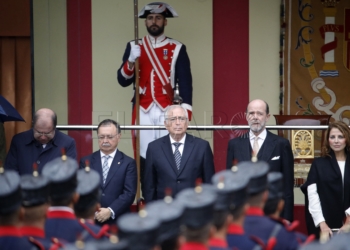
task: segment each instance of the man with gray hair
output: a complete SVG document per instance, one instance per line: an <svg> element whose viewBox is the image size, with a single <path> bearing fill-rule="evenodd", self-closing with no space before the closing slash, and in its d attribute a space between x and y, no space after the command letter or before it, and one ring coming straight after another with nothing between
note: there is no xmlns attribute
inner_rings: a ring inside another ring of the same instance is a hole
<svg viewBox="0 0 350 250"><path fill-rule="evenodd" d="M105 119L98 125L97 134L99 146L99 150L87 156L83 157L80 161L80 168L84 169L86 164L90 164L91 169L97 171L100 177L100 187L102 192L100 201L101 207L95 214L95 221L100 224L104 223L111 224L115 224L118 217L123 214L129 212L132 204L135 198L137 186L137 172L135 160L129 157L119 150L117 147L121 137L121 131L119 123L110 119Z"/></svg>
<svg viewBox="0 0 350 250"><path fill-rule="evenodd" d="M144 177L142 181L142 188L143 196L146 202L154 200L163 199L165 195L165 189L170 188L173 196L185 188L194 187L197 179L201 178L204 183L210 183L211 179L215 172L212 151L208 142L192 135L186 133L189 122L186 109L178 105L173 105L168 107L166 111L164 124L169 134L154 141L149 144L146 155L146 162L144 172Z"/></svg>

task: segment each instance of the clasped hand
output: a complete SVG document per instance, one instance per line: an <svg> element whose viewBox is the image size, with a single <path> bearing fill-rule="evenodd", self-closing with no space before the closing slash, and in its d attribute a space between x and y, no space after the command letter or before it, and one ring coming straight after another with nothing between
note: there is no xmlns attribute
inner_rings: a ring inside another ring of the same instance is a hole
<svg viewBox="0 0 350 250"><path fill-rule="evenodd" d="M340 228L339 233L344 233L349 232L350 228L350 216L348 216L347 215L346 220L343 226Z"/></svg>
<svg viewBox="0 0 350 250"><path fill-rule="evenodd" d="M111 212L109 208L100 208L95 214L95 218L98 222L102 223L109 219L111 216Z"/></svg>

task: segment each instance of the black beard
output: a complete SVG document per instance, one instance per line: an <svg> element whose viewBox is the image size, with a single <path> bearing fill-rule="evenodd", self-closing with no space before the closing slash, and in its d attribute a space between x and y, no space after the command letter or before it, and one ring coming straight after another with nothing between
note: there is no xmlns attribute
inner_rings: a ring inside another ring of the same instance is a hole
<svg viewBox="0 0 350 250"><path fill-rule="evenodd" d="M164 32L164 26L158 27L160 26L153 25L149 27L147 27L147 29L148 33L152 36L154 37L158 37L160 35ZM155 30L151 28L154 27L154 26L158 28L158 29Z"/></svg>

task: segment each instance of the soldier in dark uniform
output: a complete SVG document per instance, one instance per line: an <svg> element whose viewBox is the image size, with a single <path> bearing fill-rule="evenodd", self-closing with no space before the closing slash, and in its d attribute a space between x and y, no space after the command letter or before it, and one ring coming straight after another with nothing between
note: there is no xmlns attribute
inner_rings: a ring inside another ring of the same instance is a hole
<svg viewBox="0 0 350 250"><path fill-rule="evenodd" d="M20 219L23 215L23 211L21 207L22 197L21 199L20 179L19 175L15 171L9 170L4 171L3 167L1 165L0 170L0 250L14 250L21 249L25 250L40 249L35 243L30 242L27 237L23 237L19 229Z"/></svg>
<svg viewBox="0 0 350 250"><path fill-rule="evenodd" d="M91 169L87 163L85 169L78 170L77 178L78 182L77 193L79 194L79 198L78 202L74 206L74 210L77 217L81 219L81 221L85 221L85 224L92 227L99 228L95 224L95 212L99 210L100 206L100 202L99 204L101 194L100 183L100 176L95 170ZM101 228L100 235L101 233L105 236L109 236L108 229L109 231L109 225L105 225Z"/></svg>
<svg viewBox="0 0 350 250"><path fill-rule="evenodd" d="M229 209L229 213L232 219L228 226L227 231L227 241L229 248L244 250L248 250L255 249L255 250L262 249L263 245L258 245L261 244L259 239L254 238L250 238L245 232L243 226L245 217L245 213L248 207L247 202L248 195L247 190L249 179L248 175L242 171L238 171L238 169L235 165L231 170L225 170L217 173L213 178L212 183L220 183L220 179L225 179L225 182L235 183L233 190L231 192L230 204Z"/></svg>
<svg viewBox="0 0 350 250"><path fill-rule="evenodd" d="M91 246L91 249L94 250L130 250L129 245L127 241L119 241L117 238L117 241L111 240L107 239L109 240L98 241L90 242L88 243L88 247ZM88 250L86 247L84 250Z"/></svg>
<svg viewBox="0 0 350 250"><path fill-rule="evenodd" d="M256 237L262 240L266 247L267 248L272 248L281 250L286 249L297 249L299 245L294 235L290 233L283 227L280 224L273 221L264 215L263 209L268 196L268 189L267 176L269 169L269 165L265 162L260 161L258 162L242 162L237 165L239 170L249 174L250 180L248 186L248 195L249 193L248 203L250 206L247 211L244 224L244 228L247 234L252 237Z"/></svg>
<svg viewBox="0 0 350 250"><path fill-rule="evenodd" d="M213 227L213 220L214 204L216 200L216 193L200 186L196 186L195 188L188 188L181 191L176 197L178 201L184 204L185 208L183 216L183 225L182 234L184 237L186 242L181 246L180 250L203 250L208 249L208 243L214 228Z"/></svg>
<svg viewBox="0 0 350 250"><path fill-rule="evenodd" d="M216 231L212 238L210 239L209 244L211 250L230 249L228 248L234 246L235 241L232 242L230 237L230 247L228 241L228 230L233 221L233 216L231 212L234 208L239 207L243 204L246 199L246 188L249 178L245 176L240 176L243 177L232 182L232 178L233 172L224 170L219 172L213 176L212 181L213 185L212 186L217 194L217 199L214 206L214 220L213 220ZM238 191L239 192L245 192L245 193L239 195ZM253 241L250 243L254 246L255 245ZM238 243L243 242L240 239Z"/></svg>
<svg viewBox="0 0 350 250"><path fill-rule="evenodd" d="M84 242L80 240L78 240L74 243L70 243L61 248L58 249L61 250L110 250L130 250L129 246L127 241L121 241L116 237L112 237L109 239L104 240L92 241Z"/></svg>
<svg viewBox="0 0 350 250"><path fill-rule="evenodd" d="M280 218L280 212L284 205L283 194L282 187L283 189L283 181L282 174L278 172L272 172L268 174L268 198L266 202L264 208L264 214L273 218L278 219Z"/></svg>
<svg viewBox="0 0 350 250"><path fill-rule="evenodd" d="M336 250L349 250L350 248L349 240L350 234L349 232L350 228L344 228L345 230L340 233L335 233L330 239L328 232L326 233L322 232L320 236L320 241L318 245L320 247L316 250L329 250L327 249ZM309 244L305 246L305 247L314 243L316 242L313 242ZM325 239L322 238L327 238Z"/></svg>
<svg viewBox="0 0 350 250"><path fill-rule="evenodd" d="M329 250L333 249L342 250L346 250L350 249L343 246L343 248L339 248L339 247L341 243L337 243L338 247L334 248L329 248L329 244L323 244L319 242L313 242L309 244L298 248L298 250Z"/></svg>
<svg viewBox="0 0 350 250"><path fill-rule="evenodd" d="M140 209L139 213L130 213L122 215L117 221L118 231L118 235L120 240L129 242L129 250L155 250L160 248L157 244L157 239L159 234L160 220L156 217L149 215L144 209Z"/></svg>
<svg viewBox="0 0 350 250"><path fill-rule="evenodd" d="M50 195L51 201L51 207L48 208L47 219L45 225L45 232L47 237L56 237L64 240L68 242L75 242L77 237L84 241L103 238L104 234L98 226L87 223L82 219L78 220L73 210L74 206L78 201L79 195L76 191L78 184L81 185L88 187L90 185L89 180L81 181L78 183L77 178L78 165L75 160L64 155L60 158L57 158L52 161L47 163L43 168L42 175L50 179L51 183Z"/></svg>
<svg viewBox="0 0 350 250"><path fill-rule="evenodd" d="M32 175L27 174L21 176L21 180L22 202L22 206L24 210L24 214L20 230L23 236L29 236L33 242L35 240L37 244L41 245L41 249L46 249L57 248L63 244L56 238L49 239L45 237L45 233L44 229L46 218L46 213L49 206L49 193L50 183L49 179L43 176L39 175L38 171L35 169Z"/></svg>
<svg viewBox="0 0 350 250"><path fill-rule="evenodd" d="M307 244L315 239L315 235L310 235L309 237L299 232L295 231L295 228L299 225L299 221L295 221L291 224L279 216L283 210L284 205L283 194L283 178L282 173L278 172L270 172L268 175L268 192L269 190L268 198L264 207L264 214L274 221L280 224L290 233L294 234L299 244Z"/></svg>
<svg viewBox="0 0 350 250"><path fill-rule="evenodd" d="M180 239L179 241L181 223L184 210L184 205L178 201L173 199L170 193L170 191L166 191L167 194L163 200L154 201L146 205L145 209L148 214L159 218L160 222L159 236L157 241L160 246L161 250L176 250L180 248Z"/></svg>

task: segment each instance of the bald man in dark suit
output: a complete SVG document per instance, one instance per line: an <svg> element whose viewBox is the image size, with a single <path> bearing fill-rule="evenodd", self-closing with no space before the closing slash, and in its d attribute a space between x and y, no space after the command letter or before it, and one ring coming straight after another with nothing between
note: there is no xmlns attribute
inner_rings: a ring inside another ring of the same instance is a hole
<svg viewBox="0 0 350 250"><path fill-rule="evenodd" d="M231 139L228 144L227 158L226 165L229 170L232 166L232 161L237 160L238 162L251 160L254 155L258 158L259 161L266 161L270 167L270 172L280 172L283 174L284 190L284 196L285 206L281 216L289 221L293 221L294 199L294 159L291 147L289 141L266 130L265 126L270 116L269 111L269 106L265 101L257 99L250 102L247 107L246 118L249 124L250 128L249 132L237 138Z"/></svg>

